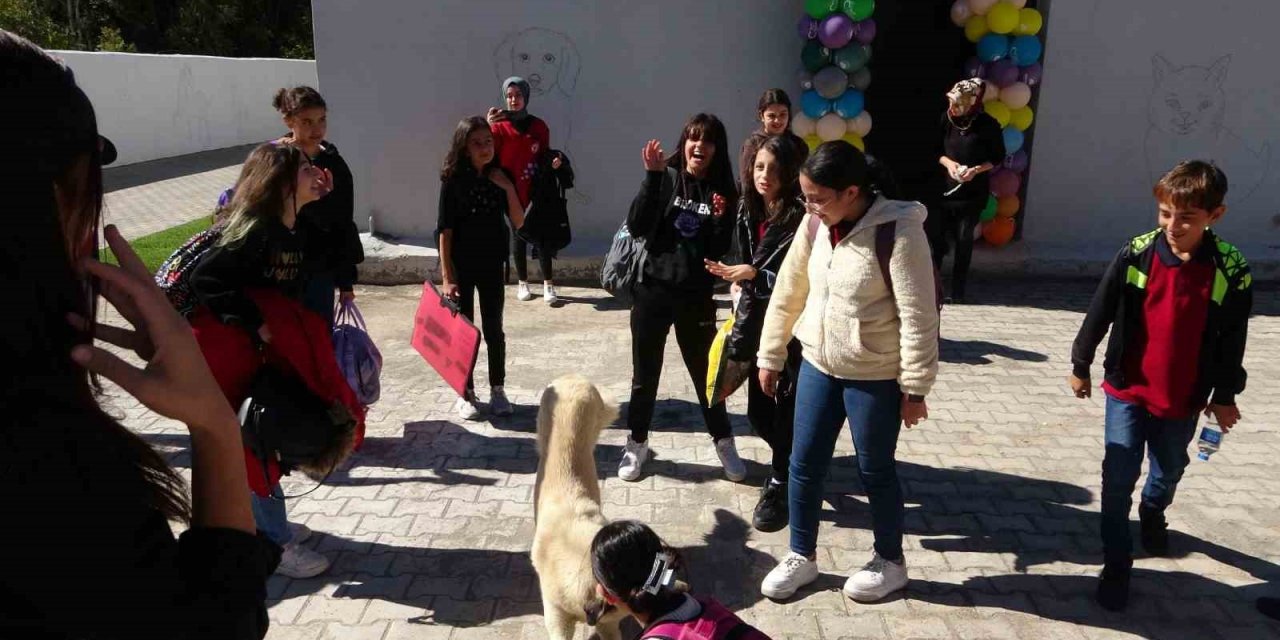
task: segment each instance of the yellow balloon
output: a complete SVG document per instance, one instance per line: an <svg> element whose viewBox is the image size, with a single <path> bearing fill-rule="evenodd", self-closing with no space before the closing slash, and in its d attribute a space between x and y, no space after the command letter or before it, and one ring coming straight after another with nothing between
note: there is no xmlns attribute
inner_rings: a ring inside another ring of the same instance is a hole
<svg viewBox="0 0 1280 640"><path fill-rule="evenodd" d="M1010 34L1019 24L1019 20L1020 14L1018 9L1008 2L1001 2L992 7L986 16L989 31L999 34Z"/></svg>
<svg viewBox="0 0 1280 640"><path fill-rule="evenodd" d="M842 140L846 141L865 153L865 143L863 138L852 132L843 136Z"/></svg>
<svg viewBox="0 0 1280 640"><path fill-rule="evenodd" d="M823 141L815 134L813 135L805 136L803 139L809 149L811 153L816 150L817 147L822 144Z"/></svg>
<svg viewBox="0 0 1280 640"><path fill-rule="evenodd" d="M985 104L985 109L987 114L996 119L1002 129L1010 124L1011 112L1007 106L1002 102L990 102Z"/></svg>
<svg viewBox="0 0 1280 640"><path fill-rule="evenodd" d="M1025 131L1031 127L1034 121L1034 112L1030 106L1026 106L1019 109L1014 110L1010 112L1009 123L1020 131ZM988 104L988 111L990 111L990 107Z"/></svg>
<svg viewBox="0 0 1280 640"><path fill-rule="evenodd" d="M1013 31L1015 35L1035 35L1040 32L1043 26L1043 16L1037 9L1025 8L1019 11L1017 25Z"/></svg>
<svg viewBox="0 0 1280 640"><path fill-rule="evenodd" d="M985 15L972 15L965 24L965 34L967 39L975 44L990 32Z"/></svg>

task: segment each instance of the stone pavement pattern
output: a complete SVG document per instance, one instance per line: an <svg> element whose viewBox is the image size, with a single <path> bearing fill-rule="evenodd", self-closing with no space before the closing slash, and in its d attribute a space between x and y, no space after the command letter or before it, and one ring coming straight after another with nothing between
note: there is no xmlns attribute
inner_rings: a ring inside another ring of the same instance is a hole
<svg viewBox="0 0 1280 640"><path fill-rule="evenodd" d="M104 223L117 225L123 236L132 239L167 229L211 214L220 194L235 183L240 171L240 166L254 145L247 145L104 169L105 206Z"/></svg>
<svg viewBox="0 0 1280 640"><path fill-rule="evenodd" d="M639 483L623 483L613 476L626 432L618 426L604 431L597 453L607 516L643 519L686 554L694 590L714 595L775 638L901 639L1280 638L1280 624L1265 621L1251 606L1254 596L1280 592L1280 395L1273 383L1280 370L1280 298L1260 292L1248 353L1251 386L1240 399L1245 420L1210 463L1192 463L1170 514L1174 556L1137 559L1132 606L1126 615L1106 614L1091 602L1101 547L1097 538L1103 403L1100 392L1090 401L1075 400L1065 388L1069 346L1092 288L1088 283L985 283L971 296L984 304L945 309L942 374L930 400L931 420L901 435L900 471L907 502L907 555L912 581L905 593L873 606L853 603L838 591L848 573L868 560L872 540L865 497L856 478L850 438L842 435L827 488L819 554L823 577L786 604L761 598L757 584L787 550L787 531L761 535L747 524L767 469L768 449L746 426L741 392L729 404L750 476L744 485L724 481L671 339L651 441L658 457ZM385 358L382 400L371 410L365 447L325 486L289 504L291 518L317 531L308 544L334 561L331 573L311 580L271 579L271 640L338 638L354 640L545 638L537 585L528 556L533 530L534 422L540 390L558 374L583 372L619 403L627 401L630 373L627 315L600 291L565 288L562 309L507 299L508 391L518 410L514 418L461 425L449 412L454 397L407 343L419 288L361 288L359 302ZM182 467L190 464L185 429L125 401L119 403L128 423ZM301 478L285 482L289 494L305 491L313 484ZM477 380L486 388L483 352Z"/></svg>

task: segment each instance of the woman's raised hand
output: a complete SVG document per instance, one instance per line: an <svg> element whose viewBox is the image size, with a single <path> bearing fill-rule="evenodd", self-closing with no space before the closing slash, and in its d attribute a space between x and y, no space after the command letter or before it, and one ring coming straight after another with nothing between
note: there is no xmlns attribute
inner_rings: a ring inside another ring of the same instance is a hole
<svg viewBox="0 0 1280 640"><path fill-rule="evenodd" d="M642 155L646 171L657 172L665 171L666 165L664 156L660 141L654 139L648 141L644 147Z"/></svg>

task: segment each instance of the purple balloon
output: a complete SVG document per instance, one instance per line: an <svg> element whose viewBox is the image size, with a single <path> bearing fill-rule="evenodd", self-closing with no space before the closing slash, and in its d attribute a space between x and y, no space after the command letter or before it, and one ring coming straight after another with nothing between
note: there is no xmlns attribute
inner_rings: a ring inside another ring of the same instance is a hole
<svg viewBox="0 0 1280 640"><path fill-rule="evenodd" d="M869 44L875 39L877 32L877 25L874 19L869 18L855 23L854 22L853 38L862 44Z"/></svg>
<svg viewBox="0 0 1280 640"><path fill-rule="evenodd" d="M1029 162L1029 158L1025 150L1020 150L1015 153L1006 157L1002 164L1004 168L1017 174L1021 174L1027 169Z"/></svg>
<svg viewBox="0 0 1280 640"><path fill-rule="evenodd" d="M817 38L821 44L830 49L838 49L847 45L855 35L855 26L852 20L846 15L842 13L835 13L821 21Z"/></svg>
<svg viewBox="0 0 1280 640"><path fill-rule="evenodd" d="M996 170L992 175L990 179L990 191L998 198L1003 198L1017 194L1021 187L1021 180L1020 175L1012 170L1002 168Z"/></svg>
<svg viewBox="0 0 1280 640"><path fill-rule="evenodd" d="M983 77L986 71L986 65L979 60L976 56L972 56L965 62L964 72L968 78Z"/></svg>
<svg viewBox="0 0 1280 640"><path fill-rule="evenodd" d="M804 39L814 39L818 37L819 25L817 21L808 15L803 15L797 25L797 27L800 37Z"/></svg>
<svg viewBox="0 0 1280 640"><path fill-rule="evenodd" d="M1043 67L1041 63L1037 62L1022 68L1021 67L1020 80L1029 86L1035 87L1041 82L1043 73Z"/></svg>
<svg viewBox="0 0 1280 640"><path fill-rule="evenodd" d="M1001 59L988 66L986 78L1003 89L1017 82L1019 77L1019 69L1015 63L1008 59Z"/></svg>

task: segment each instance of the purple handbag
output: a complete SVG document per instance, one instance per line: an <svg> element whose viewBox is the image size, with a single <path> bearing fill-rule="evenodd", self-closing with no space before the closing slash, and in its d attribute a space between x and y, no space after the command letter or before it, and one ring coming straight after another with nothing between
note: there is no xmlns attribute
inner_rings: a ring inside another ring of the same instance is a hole
<svg viewBox="0 0 1280 640"><path fill-rule="evenodd" d="M367 331L367 326L354 302L339 304L335 317L335 326L332 336L337 362L346 380L361 404L366 406L374 404L380 398L380 374L382 366L382 356Z"/></svg>

